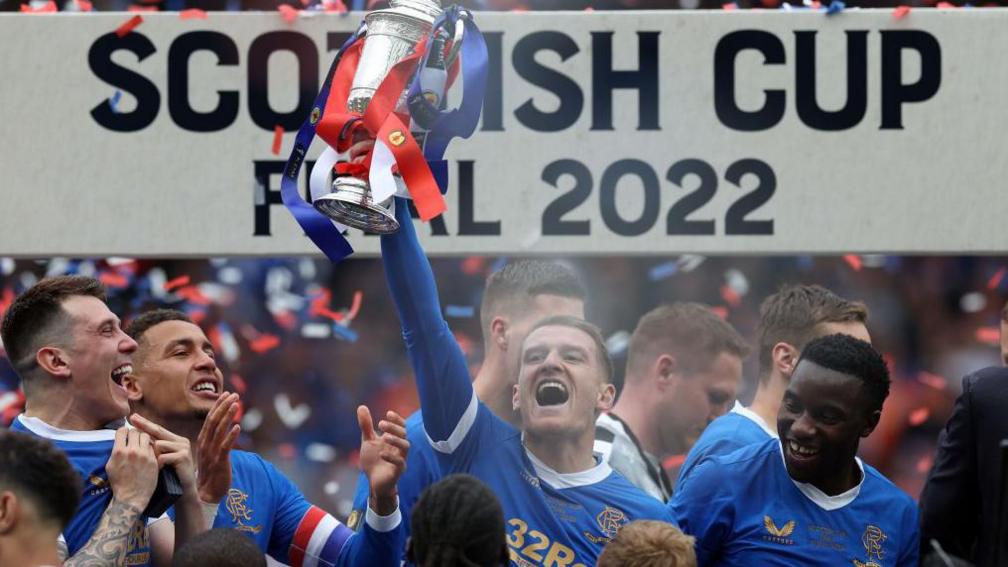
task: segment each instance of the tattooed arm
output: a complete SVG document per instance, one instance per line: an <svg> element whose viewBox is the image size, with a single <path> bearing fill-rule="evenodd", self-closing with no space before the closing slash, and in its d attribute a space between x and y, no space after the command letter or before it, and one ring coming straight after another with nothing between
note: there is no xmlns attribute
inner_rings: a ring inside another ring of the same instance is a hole
<svg viewBox="0 0 1008 567"><path fill-rule="evenodd" d="M131 533L143 519L141 515L156 487L158 466L150 436L140 431L123 427L117 430L112 453L106 466L106 470L113 495L112 501L104 512L98 525L86 544L64 563L65 567L110 567L124 565Z"/></svg>

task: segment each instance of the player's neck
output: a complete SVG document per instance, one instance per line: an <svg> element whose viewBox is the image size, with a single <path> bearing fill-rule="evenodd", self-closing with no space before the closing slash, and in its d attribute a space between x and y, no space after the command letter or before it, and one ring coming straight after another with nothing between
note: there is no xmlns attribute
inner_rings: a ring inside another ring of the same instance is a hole
<svg viewBox="0 0 1008 567"><path fill-rule="evenodd" d="M49 529L39 529L35 526L23 526L19 530L21 537L0 537L0 565L24 565L54 567L62 564L55 546L59 533Z"/></svg>
<svg viewBox="0 0 1008 567"><path fill-rule="evenodd" d="M832 476L814 481L811 484L827 495L830 496L836 496L852 489L860 483L862 474L860 468L853 457L850 460L850 466L844 467Z"/></svg>
<svg viewBox="0 0 1008 567"><path fill-rule="evenodd" d="M36 418L55 428L71 431L91 431L101 429L105 424L75 404L75 399L71 396L60 393L60 397L54 396L55 392L47 392L47 398L46 403L37 403L27 399L24 416ZM55 399L56 403L47 403Z"/></svg>
<svg viewBox="0 0 1008 567"><path fill-rule="evenodd" d="M515 427L520 426L520 416L513 408L513 381L506 376L507 372L503 361L497 356L488 356L475 378L473 383L473 387L478 398L497 416Z"/></svg>
<svg viewBox="0 0 1008 567"><path fill-rule="evenodd" d="M561 474L569 474L587 471L596 465L592 452L594 440L594 428L592 428L587 436L583 435L576 437L541 437L530 435L524 435L524 443L527 450L544 464L554 471Z"/></svg>
<svg viewBox="0 0 1008 567"><path fill-rule="evenodd" d="M783 379L775 374L771 374L767 381L759 384L757 391L749 409L758 415L772 429L776 429L777 415L781 405L783 396L787 386Z"/></svg>
<svg viewBox="0 0 1008 567"><path fill-rule="evenodd" d="M625 389L610 413L616 416L626 425L645 451L650 454L659 457L663 457L656 433L658 429L655 424L647 395L641 396L642 392L636 389Z"/></svg>

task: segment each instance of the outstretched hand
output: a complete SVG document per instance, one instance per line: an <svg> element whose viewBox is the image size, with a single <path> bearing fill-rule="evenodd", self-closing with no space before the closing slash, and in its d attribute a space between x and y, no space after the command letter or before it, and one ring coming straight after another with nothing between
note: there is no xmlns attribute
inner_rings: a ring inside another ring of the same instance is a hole
<svg viewBox="0 0 1008 567"><path fill-rule="evenodd" d="M236 442L240 432L240 426L233 421L238 409L239 394L223 392L218 398L204 422L196 441L196 456L199 469L196 480L198 494L201 501L207 503L218 503L226 494L231 484L230 452Z"/></svg>
<svg viewBox="0 0 1008 567"><path fill-rule="evenodd" d="M360 466L369 480L370 488L370 496L369 505L374 511L383 516L393 513L396 507L397 490L396 486L406 467L406 459L410 445L406 438L405 419L394 411L388 411L384 420L380 421L378 425L381 431L381 436L375 431L369 409L362 405L357 408L358 421L362 432L360 454Z"/></svg>

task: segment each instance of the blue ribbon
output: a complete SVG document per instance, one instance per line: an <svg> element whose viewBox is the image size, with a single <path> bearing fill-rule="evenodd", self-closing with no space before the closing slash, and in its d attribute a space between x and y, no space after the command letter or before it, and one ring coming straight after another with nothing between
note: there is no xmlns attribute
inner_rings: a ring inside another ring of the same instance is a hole
<svg viewBox="0 0 1008 567"><path fill-rule="evenodd" d="M336 263L353 253L353 249L347 240L328 218L320 213L302 198L298 190L299 173L304 161L307 151L315 137L317 125L322 119L335 71L344 52L363 36L363 24L342 46L334 58L325 80L315 100L312 112L299 129L294 146L285 166L281 184L282 201L306 234L331 262Z"/></svg>
<svg viewBox="0 0 1008 567"><path fill-rule="evenodd" d="M424 145L424 156L443 194L447 189L448 175L447 162L442 158L449 143L453 137L469 138L477 127L482 107L487 78L488 55L485 42L470 13L456 4L444 11L435 22L428 38L428 46L432 46L439 31L444 28L449 37L453 37L458 24L461 20L465 29L461 48L463 85L464 89L462 99L458 108L446 112L433 105L422 96L423 88L421 76L430 54L430 48L422 57L410 85L407 97L411 108L411 114L432 118Z"/></svg>

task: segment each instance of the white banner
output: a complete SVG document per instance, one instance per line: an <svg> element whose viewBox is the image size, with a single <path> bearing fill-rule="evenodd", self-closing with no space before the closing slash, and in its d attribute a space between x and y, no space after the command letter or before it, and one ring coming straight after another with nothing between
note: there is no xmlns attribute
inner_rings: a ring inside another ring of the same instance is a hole
<svg viewBox="0 0 1008 567"><path fill-rule="evenodd" d="M915 11L897 21L890 10L846 11L840 14L770 12L476 13L491 50L490 81L481 127L472 138L450 145L449 212L420 231L431 254L594 254L914 252L1003 252L1008 250L1005 141L1008 76L1002 53L1008 53L1008 11ZM113 32L133 14L0 15L0 132L0 256L171 256L316 254L279 200L280 172L335 51L363 15L317 15L286 24L279 14L212 13L207 20L181 20L177 14L143 14L144 23L120 39ZM378 238L355 233L350 238L358 253L377 253ZM271 152L277 124L286 130L279 156ZM319 156L325 145L317 139L307 159Z"/></svg>

